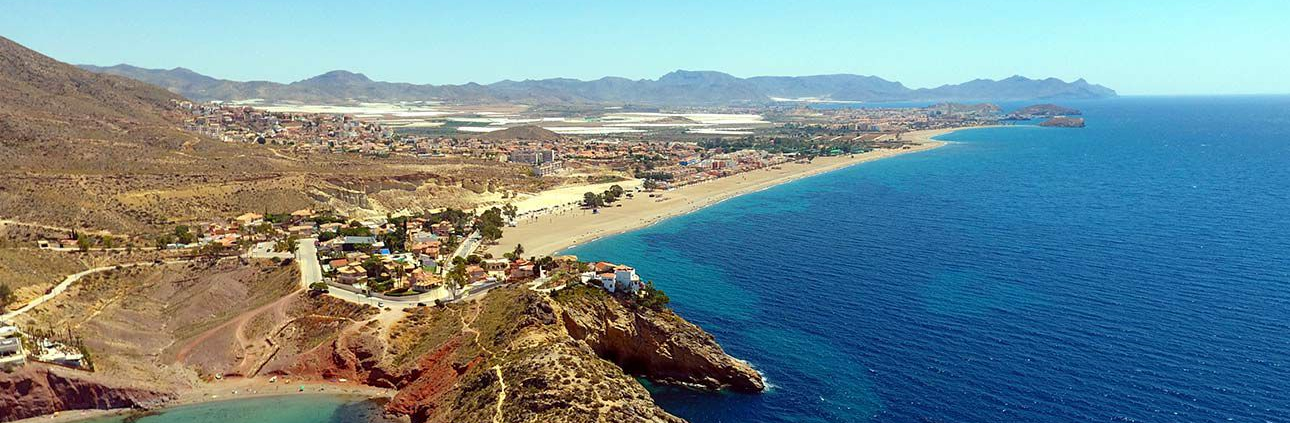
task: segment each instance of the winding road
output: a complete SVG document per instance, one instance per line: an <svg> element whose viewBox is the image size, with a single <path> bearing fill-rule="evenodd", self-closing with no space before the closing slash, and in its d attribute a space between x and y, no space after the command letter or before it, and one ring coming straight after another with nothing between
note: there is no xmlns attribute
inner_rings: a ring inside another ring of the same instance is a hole
<svg viewBox="0 0 1290 423"><path fill-rule="evenodd" d="M45 294L30 301L19 309L0 315L0 321L7 322L33 309L63 293L70 286L84 277L95 273L122 268L134 267L157 264L157 261L148 261L93 268L68 276L61 282L53 287ZM170 260L164 261L161 263L170 264L188 262L185 258L180 260Z"/></svg>

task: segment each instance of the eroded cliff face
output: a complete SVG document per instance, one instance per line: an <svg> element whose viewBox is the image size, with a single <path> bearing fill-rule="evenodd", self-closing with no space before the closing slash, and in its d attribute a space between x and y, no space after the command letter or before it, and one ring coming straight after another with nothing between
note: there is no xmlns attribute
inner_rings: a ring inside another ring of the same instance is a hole
<svg viewBox="0 0 1290 423"><path fill-rule="evenodd" d="M627 371L654 381L715 390L724 389L746 393L761 392L765 388L762 376L746 363L728 355L710 334L669 310L656 310L630 307L611 296L595 292L590 289L583 293L558 295L561 320L571 338L587 345L599 356L617 364Z"/></svg>
<svg viewBox="0 0 1290 423"><path fill-rule="evenodd" d="M12 373L0 375L0 421L10 421L70 410L136 408L152 408L172 399L173 395L147 389L126 387L99 380L88 373L37 364L30 364Z"/></svg>
<svg viewBox="0 0 1290 423"><path fill-rule="evenodd" d="M396 316L377 316L313 301L286 308L288 322L261 325L275 330L262 330L279 350L261 361L259 376L278 375L300 380L341 379L399 391L385 406L388 414L406 416L413 422L629 422L678 423L684 421L660 409L632 373L660 382L754 393L762 389L761 377L747 365L725 354L709 334L668 311L634 310L601 290L586 287L553 297L518 286L497 288L481 300L442 307L413 308ZM98 408L156 408L169 400L168 390L115 387L106 376L30 365L20 372L0 377L0 420L9 420L73 409Z"/></svg>
<svg viewBox="0 0 1290 423"><path fill-rule="evenodd" d="M325 344L296 356L293 365L271 373L302 377L346 378L374 386L395 388L399 391L385 406L390 414L409 416L413 422L585 422L602 421L625 422L684 422L658 407L643 386L616 364L601 358L587 343L573 339L560 319L566 308L546 295L529 291L521 287L496 289L479 302L414 310L384 331L375 322L354 328Z"/></svg>

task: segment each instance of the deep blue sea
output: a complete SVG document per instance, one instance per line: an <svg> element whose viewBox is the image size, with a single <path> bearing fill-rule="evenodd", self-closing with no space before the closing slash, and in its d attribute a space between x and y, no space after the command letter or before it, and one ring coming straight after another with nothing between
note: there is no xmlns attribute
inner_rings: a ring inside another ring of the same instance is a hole
<svg viewBox="0 0 1290 423"><path fill-rule="evenodd" d="M605 239L569 251L581 258L628 262L668 293L677 312L713 333L732 355L751 361L775 386L761 395L712 394L673 389L656 390L656 399L668 410L693 422L1290 422L1290 97L1132 97L1099 101L1062 103L1085 111L1087 129L1052 129L1033 126L968 130L941 137L952 144L932 151L867 163L744 196L638 231Z"/></svg>

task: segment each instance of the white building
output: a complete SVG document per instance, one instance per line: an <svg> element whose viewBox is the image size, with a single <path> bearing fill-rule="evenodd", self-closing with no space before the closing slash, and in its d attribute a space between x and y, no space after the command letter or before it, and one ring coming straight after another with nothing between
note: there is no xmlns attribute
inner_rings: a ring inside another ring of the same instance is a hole
<svg viewBox="0 0 1290 423"><path fill-rule="evenodd" d="M26 354L23 348L18 328L14 326L5 325L0 327L0 367L19 366L25 364L26 358Z"/></svg>
<svg viewBox="0 0 1290 423"><path fill-rule="evenodd" d="M590 284L595 284L612 293L621 291L633 294L637 293L643 286L640 280L634 269L628 266L615 266L612 270L600 273L590 272L582 273L581 278L582 282Z"/></svg>
<svg viewBox="0 0 1290 423"><path fill-rule="evenodd" d="M614 284L618 290L634 294L640 290L641 286L641 282L639 277L633 268L628 266L619 266L614 269ZM617 291L614 289L610 289L611 292Z"/></svg>

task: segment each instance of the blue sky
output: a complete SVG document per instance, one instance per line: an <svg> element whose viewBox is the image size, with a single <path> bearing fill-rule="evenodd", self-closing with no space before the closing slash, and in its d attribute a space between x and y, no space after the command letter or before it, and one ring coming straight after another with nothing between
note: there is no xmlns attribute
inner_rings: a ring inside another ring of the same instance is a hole
<svg viewBox="0 0 1290 423"><path fill-rule="evenodd" d="M65 62L105 65L124 63L153 68L187 67L218 78L291 82L337 68L361 72L377 80L439 84L556 77L592 79L608 75L652 79L674 69L719 70L738 76L849 73L877 75L915 88L1019 74L1031 77L1085 78L1129 94L1233 94L1290 93L1290 0L1196 1L810 1L530 1L474 2L209 1L196 4L175 1L3 0L0 13L0 34Z"/></svg>

